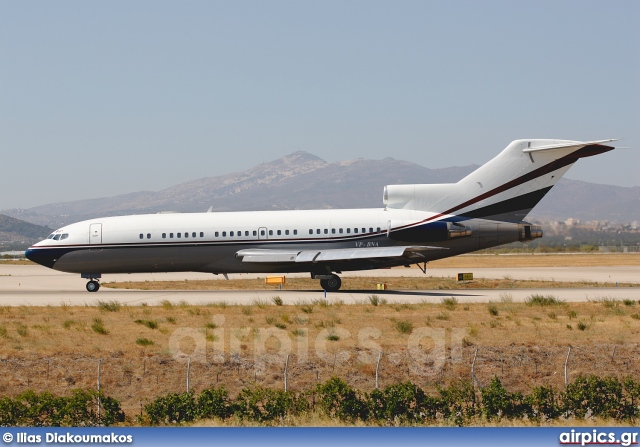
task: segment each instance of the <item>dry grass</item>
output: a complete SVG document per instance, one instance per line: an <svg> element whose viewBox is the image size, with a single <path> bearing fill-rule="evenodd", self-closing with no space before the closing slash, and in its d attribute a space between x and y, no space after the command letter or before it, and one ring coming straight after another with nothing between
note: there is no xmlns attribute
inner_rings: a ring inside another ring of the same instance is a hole
<svg viewBox="0 0 640 447"><path fill-rule="evenodd" d="M291 354L288 385L294 390L306 390L335 375L368 392L373 388L378 351L383 351L380 386L410 380L428 389L460 377L468 379L474 352L477 347L476 376L485 384L496 374L509 389L527 392L533 385L548 384L562 389L564 360L569 345L573 346L569 377L585 374L640 376L640 348L635 342L640 334L640 321L634 317L640 310L640 303L603 299L599 302L563 303L552 306L538 306L509 302L492 303L498 313L487 312L487 304L453 304L449 300L438 304L363 303L352 305L323 301L278 306L270 302L241 305L191 305L167 301L158 306L123 306L113 312L102 306L59 306L46 308L0 307L0 395L15 395L29 388L63 394L76 387L95 387L98 359L102 359L102 387L105 393L120 400L129 416L139 413L140 403L161 394L185 391L186 357L191 356L191 385L196 391L223 383L232 394L254 384L282 389L285 352ZM102 329L96 332L94 326L98 320Z"/></svg>
<svg viewBox="0 0 640 447"><path fill-rule="evenodd" d="M427 265L433 268L493 268L534 267L588 267L601 266L605 267L618 266L640 266L640 254L636 253L630 254L615 254L609 253L595 254L574 253L576 254L519 254L515 255L503 254L494 254L490 255L480 254L476 255L472 254L447 258L431 262Z"/></svg>
<svg viewBox="0 0 640 447"><path fill-rule="evenodd" d="M459 282L452 278L430 277L344 277L341 290L370 290L375 293L376 283L386 283L389 290L448 290L473 289L550 288L614 287L616 283L576 281L572 282L558 281L498 279L486 279L482 278L471 281ZM274 286L265 284L264 279L220 280L149 281L108 282L102 283L104 287L119 289L154 290L279 290ZM288 290L321 290L317 280L306 278L289 278L283 289ZM617 287L640 287L640 284L618 283Z"/></svg>
<svg viewBox="0 0 640 447"><path fill-rule="evenodd" d="M568 288L591 287L638 287L638 284L585 282L587 281L574 282L498 279L479 279L469 282L458 282L453 278L422 277L344 277L342 290L374 290L377 283L386 283L389 289L398 290L498 289L519 288ZM466 255L430 262L429 268L509 268L518 267L524 268L533 267L640 266L640 254L546 254L544 255ZM266 286L262 277L257 279L227 280L140 281L136 282L106 282L102 285L110 288L148 290L277 290L277 286ZM308 278L287 278L287 283L283 288L289 290L319 290L318 281Z"/></svg>

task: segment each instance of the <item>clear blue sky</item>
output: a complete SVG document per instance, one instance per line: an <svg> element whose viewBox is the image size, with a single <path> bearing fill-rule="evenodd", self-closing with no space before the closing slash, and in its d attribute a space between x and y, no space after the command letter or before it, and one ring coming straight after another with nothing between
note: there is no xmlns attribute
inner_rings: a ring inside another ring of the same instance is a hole
<svg viewBox="0 0 640 447"><path fill-rule="evenodd" d="M626 186L640 186L640 2L633 0L607 1L453 1L164 1L66 1L44 2L0 0L0 143L2 157L0 209L107 196L142 190L159 190L184 181L239 171L302 149L330 161L391 156L433 168L484 163L515 138L599 139L624 138L620 145L633 147L581 161L569 173L568 178Z"/></svg>

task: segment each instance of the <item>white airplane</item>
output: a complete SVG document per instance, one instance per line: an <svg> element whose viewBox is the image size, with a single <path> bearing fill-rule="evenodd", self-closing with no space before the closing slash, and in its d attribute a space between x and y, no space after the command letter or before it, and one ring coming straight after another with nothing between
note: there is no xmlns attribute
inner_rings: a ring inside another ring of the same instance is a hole
<svg viewBox="0 0 640 447"><path fill-rule="evenodd" d="M323 290L337 291L342 283L337 272L417 265L425 272L429 261L518 241L528 241L542 236L541 227L522 221L530 211L578 159L610 151L615 148L604 144L617 140L578 141L533 139L513 141L497 156L458 182L449 184L388 185L384 189L384 208L368 209L184 213L121 216L88 220L63 227L29 248L24 255L32 261L59 271L77 273L89 280L85 288L93 293L99 290L101 274L116 273L170 272L192 271L227 275L231 273L276 273L309 272L312 278L319 279Z"/></svg>

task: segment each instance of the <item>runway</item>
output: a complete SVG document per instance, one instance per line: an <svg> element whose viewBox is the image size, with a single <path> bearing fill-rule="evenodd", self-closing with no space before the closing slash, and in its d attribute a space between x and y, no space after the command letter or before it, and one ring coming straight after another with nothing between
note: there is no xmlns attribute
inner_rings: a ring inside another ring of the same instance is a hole
<svg viewBox="0 0 640 447"><path fill-rule="evenodd" d="M249 304L257 300L269 302L277 294L286 305L325 298L324 291L272 290L220 291L151 291L110 289L103 286L98 293L89 293L84 288L86 280L81 279L79 275L62 273L39 266L32 266L0 264L0 306L24 306L91 305L99 301L115 301L131 305L159 305L164 299L176 303L182 301L192 304L226 303L231 304ZM507 296L515 302L525 301L532 294L552 295L567 302L593 301L605 298L621 300L627 299L640 300L640 288L620 287L603 288L509 289L426 290L382 291L375 290L375 283L384 281L385 276L424 276L420 269L389 269L363 272L348 272L342 275L346 282L350 276L372 277L372 290L328 292L326 297L329 301L341 301L347 304L367 302L370 295L376 294L391 302L414 303L428 302L439 303L443 298L454 297L461 303L499 301ZM531 279L563 281L577 281L635 283L640 285L640 267L628 267L544 268L457 269L427 269L427 276L452 277L463 271L473 272L475 278L509 278L521 280ZM152 274L137 274L105 275L102 281L143 281L217 279L225 281L223 277L199 273L156 273ZM231 279L253 278L265 275L230 274ZM309 277L305 273L288 277L300 276Z"/></svg>

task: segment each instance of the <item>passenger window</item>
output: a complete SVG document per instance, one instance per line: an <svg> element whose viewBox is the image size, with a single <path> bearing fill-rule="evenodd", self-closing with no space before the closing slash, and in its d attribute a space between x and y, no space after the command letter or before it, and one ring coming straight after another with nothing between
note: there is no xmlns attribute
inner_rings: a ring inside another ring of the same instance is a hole
<svg viewBox="0 0 640 447"><path fill-rule="evenodd" d="M358 233L358 228L354 228L354 233L358 234L356 233Z"/></svg>
<svg viewBox="0 0 640 447"><path fill-rule="evenodd" d="M377 229L378 234L379 233L381 232L381 228L379 226Z"/></svg>
<svg viewBox="0 0 640 447"><path fill-rule="evenodd" d="M162 237L163 239L166 238L166 233L162 233Z"/></svg>
<svg viewBox="0 0 640 447"><path fill-rule="evenodd" d="M260 232L261 236L265 236L265 230L261 230Z"/></svg>
<svg viewBox="0 0 640 447"><path fill-rule="evenodd" d="M204 237L204 232L200 232L200 237Z"/></svg>
<svg viewBox="0 0 640 447"><path fill-rule="evenodd" d="M289 235L289 230L285 230L285 235Z"/></svg>
<svg viewBox="0 0 640 447"><path fill-rule="evenodd" d="M311 234L313 234L313 230L311 229L309 229L309 234L313 235Z"/></svg>
<svg viewBox="0 0 640 447"><path fill-rule="evenodd" d="M172 234L171 232L169 235L170 238L173 238L174 236L173 232Z"/></svg>
<svg viewBox="0 0 640 447"><path fill-rule="evenodd" d="M320 229L317 229L316 232L318 234L320 234Z"/></svg>
<svg viewBox="0 0 640 447"><path fill-rule="evenodd" d="M151 238L151 234L149 232L147 235L147 239L150 239Z"/></svg>
<svg viewBox="0 0 640 447"><path fill-rule="evenodd" d="M247 236L249 236L249 231L245 231L245 236L249 237Z"/></svg>
<svg viewBox="0 0 640 447"><path fill-rule="evenodd" d="M369 232L372 233L373 233L373 228L369 228Z"/></svg>
<svg viewBox="0 0 640 447"><path fill-rule="evenodd" d="M328 234L328 229L325 228L324 230L324 234Z"/></svg>
<svg viewBox="0 0 640 447"><path fill-rule="evenodd" d="M269 234L270 236L273 235L273 230L269 230Z"/></svg>
<svg viewBox="0 0 640 447"><path fill-rule="evenodd" d="M226 237L226 231L223 231L222 233L222 237Z"/></svg>
<svg viewBox="0 0 640 447"><path fill-rule="evenodd" d="M196 238L196 232L193 232L192 235L193 238Z"/></svg>
<svg viewBox="0 0 640 447"><path fill-rule="evenodd" d="M139 239L143 239L143 237L144 237L142 233L140 234L139 235Z"/></svg>
<svg viewBox="0 0 640 447"><path fill-rule="evenodd" d="M366 228L362 228L362 232L363 234L366 233Z"/></svg>
<svg viewBox="0 0 640 447"><path fill-rule="evenodd" d="M185 238L188 238L189 237L189 233L187 232L185 232Z"/></svg>
<svg viewBox="0 0 640 447"><path fill-rule="evenodd" d="M257 231L254 230L252 234L253 234L254 237L257 236Z"/></svg>
<svg viewBox="0 0 640 447"><path fill-rule="evenodd" d="M294 229L293 232L294 235L297 235L297 229Z"/></svg>
<svg viewBox="0 0 640 447"><path fill-rule="evenodd" d="M341 234L343 233L343 229L341 227L339 230L340 235Z"/></svg>
<svg viewBox="0 0 640 447"><path fill-rule="evenodd" d="M181 233L177 233L177 238L181 238Z"/></svg>
<svg viewBox="0 0 640 447"><path fill-rule="evenodd" d="M219 237L219 232L216 231L215 233L215 237Z"/></svg>
<svg viewBox="0 0 640 447"><path fill-rule="evenodd" d="M230 231L230 237L233 237L234 236L234 232L232 231Z"/></svg>
<svg viewBox="0 0 640 447"><path fill-rule="evenodd" d="M332 228L331 231L332 234L335 234L336 233L336 229L334 228Z"/></svg>
<svg viewBox="0 0 640 447"><path fill-rule="evenodd" d="M347 228L346 231L347 234L351 233L350 232L350 228Z"/></svg>

